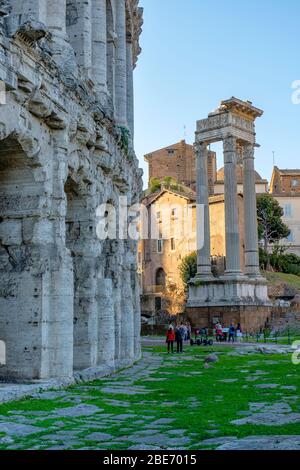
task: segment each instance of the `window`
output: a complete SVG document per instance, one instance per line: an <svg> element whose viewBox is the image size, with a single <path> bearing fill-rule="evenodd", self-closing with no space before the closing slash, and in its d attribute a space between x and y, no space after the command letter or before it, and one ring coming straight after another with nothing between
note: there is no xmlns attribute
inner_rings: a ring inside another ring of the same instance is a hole
<svg viewBox="0 0 300 470"><path fill-rule="evenodd" d="M169 156L174 155L175 151L172 149L170 149L166 152L168 152L168 155L171 155Z"/></svg>
<svg viewBox="0 0 300 470"><path fill-rule="evenodd" d="M159 221L161 220L161 213L159 210L156 214L156 218L158 222Z"/></svg>
<svg viewBox="0 0 300 470"><path fill-rule="evenodd" d="M164 271L163 268L159 268L156 273L156 286L163 286L163 288L166 284L166 276Z"/></svg>
<svg viewBox="0 0 300 470"><path fill-rule="evenodd" d="M163 252L163 241L164 240L161 239L157 240L157 252L160 254L164 253Z"/></svg>
<svg viewBox="0 0 300 470"><path fill-rule="evenodd" d="M293 189L294 188L298 187L299 183L300 182L296 179L294 179L291 181L291 185Z"/></svg>
<svg viewBox="0 0 300 470"><path fill-rule="evenodd" d="M295 242L294 241L294 236L292 231L290 231L290 233L286 240L291 243Z"/></svg>
<svg viewBox="0 0 300 470"><path fill-rule="evenodd" d="M176 218L177 216L177 208L172 208L171 211L171 216L172 218Z"/></svg>
<svg viewBox="0 0 300 470"><path fill-rule="evenodd" d="M175 251L176 247L175 240L175 238L171 238L171 251Z"/></svg>
<svg viewBox="0 0 300 470"><path fill-rule="evenodd" d="M162 301L161 297L155 297L155 311L158 312L162 309Z"/></svg>
<svg viewBox="0 0 300 470"><path fill-rule="evenodd" d="M284 216L289 217L293 216L292 215L292 205L290 204L285 204L283 209L284 211Z"/></svg>

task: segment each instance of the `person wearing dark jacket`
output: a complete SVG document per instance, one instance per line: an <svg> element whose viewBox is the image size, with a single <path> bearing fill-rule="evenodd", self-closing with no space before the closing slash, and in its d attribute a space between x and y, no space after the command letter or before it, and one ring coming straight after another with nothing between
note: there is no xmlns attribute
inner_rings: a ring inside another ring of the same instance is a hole
<svg viewBox="0 0 300 470"><path fill-rule="evenodd" d="M233 324L231 324L229 328L228 335L228 342L230 342L234 343L235 337L235 328Z"/></svg>
<svg viewBox="0 0 300 470"><path fill-rule="evenodd" d="M186 331L183 324L181 323L179 327L178 325L175 331L175 337L177 345L177 353L182 353L183 351L183 343Z"/></svg>

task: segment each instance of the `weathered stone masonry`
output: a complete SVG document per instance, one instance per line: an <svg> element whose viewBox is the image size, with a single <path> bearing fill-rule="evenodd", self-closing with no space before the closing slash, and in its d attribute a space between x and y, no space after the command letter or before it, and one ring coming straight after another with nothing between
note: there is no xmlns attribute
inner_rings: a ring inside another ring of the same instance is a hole
<svg viewBox="0 0 300 470"><path fill-rule="evenodd" d="M0 341L5 342L5 359L0 366L0 379L46 379L52 377L71 377L74 371L95 367L114 368L130 364L140 356L140 313L135 242L124 240L99 240L96 233L96 209L102 203L113 203L117 210L120 196L128 196L128 205L138 202L142 188L141 172L133 148L133 71L140 51L139 40L142 23L142 11L138 6L138 0L12 0L0 2L0 78L6 85L6 104L0 105Z"/></svg>

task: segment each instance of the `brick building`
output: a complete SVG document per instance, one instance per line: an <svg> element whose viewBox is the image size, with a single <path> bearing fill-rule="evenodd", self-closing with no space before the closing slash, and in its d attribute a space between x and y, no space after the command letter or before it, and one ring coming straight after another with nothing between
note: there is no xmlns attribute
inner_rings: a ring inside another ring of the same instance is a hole
<svg viewBox="0 0 300 470"><path fill-rule="evenodd" d="M279 169L276 165L273 170L270 186L270 192L277 200L283 209L284 213L283 219L290 229L290 235L286 240L282 240L281 244L286 246L289 252L294 253L300 256L300 169Z"/></svg>

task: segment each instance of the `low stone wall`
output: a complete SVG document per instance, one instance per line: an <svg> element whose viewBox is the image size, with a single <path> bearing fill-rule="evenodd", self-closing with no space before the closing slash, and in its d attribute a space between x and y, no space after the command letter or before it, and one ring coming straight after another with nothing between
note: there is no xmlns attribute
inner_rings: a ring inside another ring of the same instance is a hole
<svg viewBox="0 0 300 470"><path fill-rule="evenodd" d="M187 308L187 315L193 327L213 327L214 323L218 320L224 325L228 326L232 323L236 324L241 322L242 329L248 333L255 332L264 327L266 322L269 322L271 318L272 307L266 306L225 306L223 307L209 307L205 308L199 307L191 307Z"/></svg>
<svg viewBox="0 0 300 470"><path fill-rule="evenodd" d="M144 336L164 336L166 333L167 329L167 325L142 325L141 331L141 335Z"/></svg>

